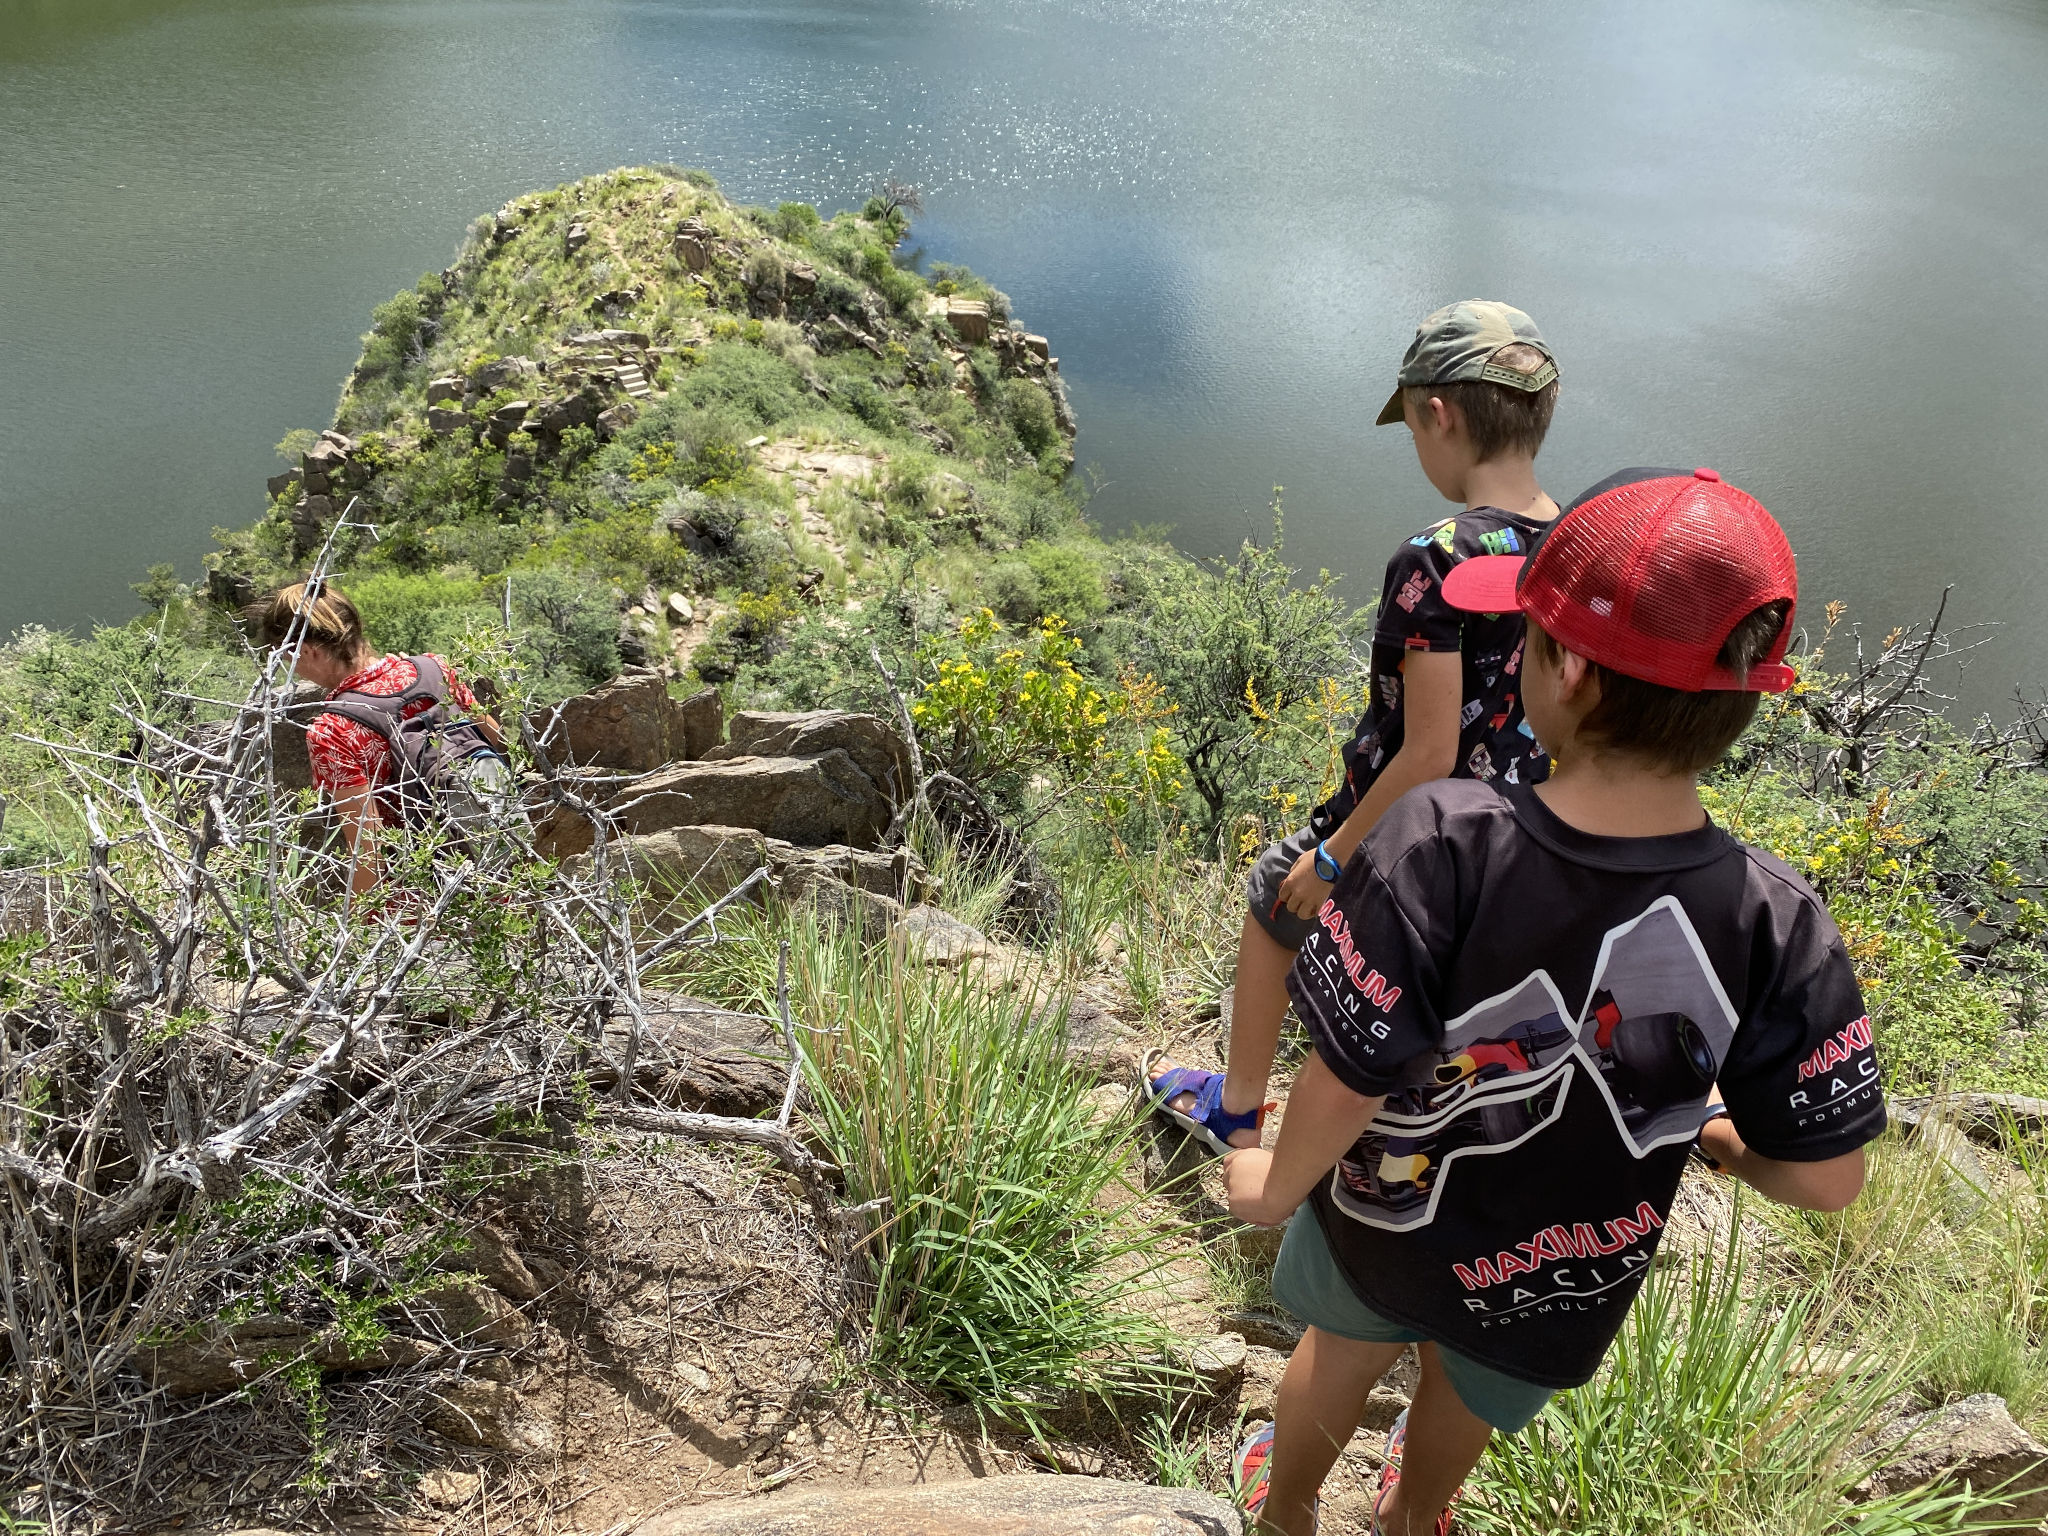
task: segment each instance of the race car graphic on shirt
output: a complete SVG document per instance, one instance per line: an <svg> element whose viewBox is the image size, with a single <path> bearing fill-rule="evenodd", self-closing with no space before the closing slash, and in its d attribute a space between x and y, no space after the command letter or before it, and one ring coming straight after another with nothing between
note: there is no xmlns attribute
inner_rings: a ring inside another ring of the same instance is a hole
<svg viewBox="0 0 2048 1536"><path fill-rule="evenodd" d="M1624 1147L1635 1157L1696 1135L1713 1081L1734 1037L1737 1018L1681 905L1668 895L1604 936L1589 998L1574 1013L1543 970L1447 1023L1439 1048L1405 1067L1405 1080L1333 1173L1330 1193L1339 1211L1368 1225L1395 1230L1427 1225L1462 1162L1508 1151L1558 1119L1570 1095L1590 1093L1605 1103ZM1302 950L1303 967L1366 1036L1391 984L1373 970L1362 989L1355 974L1362 964L1324 924Z"/></svg>

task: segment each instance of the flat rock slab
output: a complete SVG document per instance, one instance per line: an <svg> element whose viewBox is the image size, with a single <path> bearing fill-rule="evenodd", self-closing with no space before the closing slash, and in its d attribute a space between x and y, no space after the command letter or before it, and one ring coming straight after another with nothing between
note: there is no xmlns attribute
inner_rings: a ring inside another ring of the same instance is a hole
<svg viewBox="0 0 2048 1536"><path fill-rule="evenodd" d="M842 844L861 849L874 848L891 819L894 805L844 750L835 749L810 757L722 757L715 761L675 762L622 789L609 805L626 835L642 836L682 826L746 827L781 841L808 846ZM565 858L587 851L593 842L590 826L581 816L557 813L537 833L537 842L550 857Z"/></svg>
<svg viewBox="0 0 2048 1536"><path fill-rule="evenodd" d="M912 782L908 750L899 733L888 723L874 715L829 710L794 713L747 711L736 713L730 723L727 744L707 752L709 759L744 756L765 757L807 757L843 749L880 790L894 801L908 795Z"/></svg>
<svg viewBox="0 0 2048 1536"><path fill-rule="evenodd" d="M1229 1502L1204 1492L1077 1476L1020 1474L948 1484L819 1492L720 1504L661 1515L637 1528L636 1536L871 1536L880 1531L895 1536L1165 1536L1242 1536L1241 1516Z"/></svg>

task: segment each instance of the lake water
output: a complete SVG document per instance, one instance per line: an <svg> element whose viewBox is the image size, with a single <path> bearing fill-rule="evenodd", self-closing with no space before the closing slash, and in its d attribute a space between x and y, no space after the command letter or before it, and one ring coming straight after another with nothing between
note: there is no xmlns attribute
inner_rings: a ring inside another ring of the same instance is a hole
<svg viewBox="0 0 2048 1536"><path fill-rule="evenodd" d="M1102 525L1166 524L1186 550L1214 554L1267 527L1270 487L1285 485L1289 547L1298 563L1347 571L1362 601L1393 538L1440 513L1398 430L1369 426L1416 319L1451 297L1503 296L1533 312L1560 353L1565 393L1542 467L1560 499L1623 463L1712 464L1778 512L1801 555L1806 589L1880 625L1924 615L1953 582L1952 616L2004 625L1968 680L1969 702L1988 708L2034 677L2048 643L2042 496L2048 465L2048 9L2035 0L1692 0L1448 6L1441 0L895 0L780 5L649 0L0 0L0 628L128 617L143 566L166 558L194 576L211 526L250 521L286 429L326 423L371 305L450 257L468 221L521 191L627 162L703 165L739 200L846 205L890 173L928 190L913 244L988 273L1064 359Z"/></svg>

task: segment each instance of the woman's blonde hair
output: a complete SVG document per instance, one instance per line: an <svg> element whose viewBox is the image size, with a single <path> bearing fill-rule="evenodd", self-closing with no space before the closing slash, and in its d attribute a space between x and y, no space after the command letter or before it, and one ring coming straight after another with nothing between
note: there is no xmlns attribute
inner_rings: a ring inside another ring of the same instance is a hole
<svg viewBox="0 0 2048 1536"><path fill-rule="evenodd" d="M316 579L287 586L255 608L255 625L265 646L278 646L296 635L345 661L353 658L367 646L359 611L346 594L329 582Z"/></svg>

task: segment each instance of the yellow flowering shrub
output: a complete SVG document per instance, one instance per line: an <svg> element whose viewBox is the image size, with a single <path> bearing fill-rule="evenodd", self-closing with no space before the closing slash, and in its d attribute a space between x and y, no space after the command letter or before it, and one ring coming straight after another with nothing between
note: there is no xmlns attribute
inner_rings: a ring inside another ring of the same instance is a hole
<svg viewBox="0 0 2048 1536"><path fill-rule="evenodd" d="M1137 805L1169 806L1184 788L1184 772L1165 721L1174 712L1151 677L1128 671L1107 691L1088 679L1075 663L1083 647L1057 616L1048 616L1014 635L985 607L959 620L955 628L926 642L918 654L921 688L910 707L923 751L935 764L973 782L1025 775L1083 793L1110 817L1125 816Z"/></svg>

